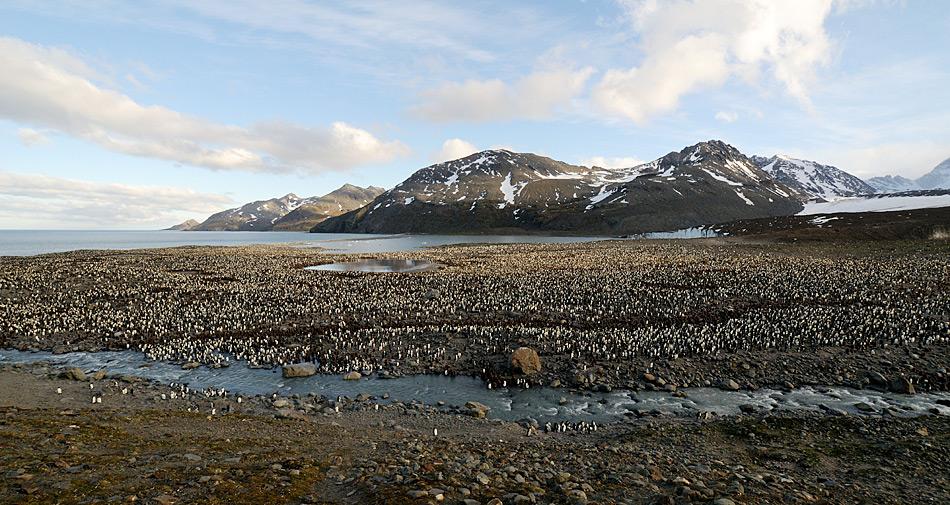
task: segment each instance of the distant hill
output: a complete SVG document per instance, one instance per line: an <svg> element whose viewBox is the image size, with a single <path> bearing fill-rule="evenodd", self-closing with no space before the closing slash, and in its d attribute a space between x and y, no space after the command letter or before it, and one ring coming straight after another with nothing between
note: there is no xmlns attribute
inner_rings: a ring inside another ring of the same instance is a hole
<svg viewBox="0 0 950 505"><path fill-rule="evenodd" d="M872 186L880 193L888 193L921 190L950 189L950 158L940 163L928 173L914 180L909 179L901 176L889 176L875 177L868 179L868 183Z"/></svg>
<svg viewBox="0 0 950 505"><path fill-rule="evenodd" d="M888 193L918 190L920 188L915 181L901 176L897 176L887 175L888 176L871 177L867 182L873 187L877 193Z"/></svg>
<svg viewBox="0 0 950 505"><path fill-rule="evenodd" d="M348 184L324 196L303 199L292 193L279 198L252 202L237 208L230 209L214 214L190 230L198 231L248 231L291 230L306 231L322 220L360 207L384 191L381 187L362 188Z"/></svg>
<svg viewBox="0 0 950 505"><path fill-rule="evenodd" d="M463 158L423 168L392 189L381 194L366 206L326 220L313 227L314 232L399 233L407 232L432 233L549 232L587 234L626 234L670 230L742 219L793 214L801 210L809 195L776 180L735 148L723 142L714 140L694 145L639 166L617 169L577 166L533 154L496 150L483 151Z"/></svg>
<svg viewBox="0 0 950 505"><path fill-rule="evenodd" d="M200 225L199 222L193 219L189 219L181 223L165 229L165 230L178 231L189 231Z"/></svg>
<svg viewBox="0 0 950 505"><path fill-rule="evenodd" d="M922 189L950 189L950 158L940 163L930 172L917 179L916 182Z"/></svg>

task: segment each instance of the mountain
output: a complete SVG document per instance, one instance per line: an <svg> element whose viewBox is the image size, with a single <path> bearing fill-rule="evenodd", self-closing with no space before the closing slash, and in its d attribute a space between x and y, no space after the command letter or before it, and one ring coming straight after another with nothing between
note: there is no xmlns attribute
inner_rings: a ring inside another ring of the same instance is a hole
<svg viewBox="0 0 950 505"><path fill-rule="evenodd" d="M874 188L876 193L891 193L896 192L911 191L920 189L916 182L901 176L896 176L888 175L886 176L873 177L867 180L868 184Z"/></svg>
<svg viewBox="0 0 950 505"><path fill-rule="evenodd" d="M193 229L201 223L193 219L189 219L181 223L165 229L165 230L182 231L189 231Z"/></svg>
<svg viewBox="0 0 950 505"><path fill-rule="evenodd" d="M940 163L930 172L922 176L916 180L917 185L923 189L950 189L950 158Z"/></svg>
<svg viewBox="0 0 950 505"><path fill-rule="evenodd" d="M421 169L391 190L381 194L364 207L326 220L312 228L314 232L405 233L553 232L587 234L627 234L679 229L746 218L793 214L801 210L807 195L774 180L735 148L720 141L707 141L669 154L650 163L623 169L590 168L572 165L541 156L504 150L490 150Z"/></svg>
<svg viewBox="0 0 950 505"><path fill-rule="evenodd" d="M296 208L274 222L272 229L284 231L307 231L327 218L362 207L384 192L384 188L371 186L367 188L346 184L340 188L326 195L305 200Z"/></svg>
<svg viewBox="0 0 950 505"><path fill-rule="evenodd" d="M225 210L212 215L199 225L192 229L196 231L262 231L269 230L277 220L298 207L303 200L296 195L291 193L279 198L252 202L237 208Z"/></svg>
<svg viewBox="0 0 950 505"><path fill-rule="evenodd" d="M833 166L825 165L812 161L797 159L781 155L777 155L769 158L754 155L751 159L756 165L779 182L797 190L815 200L831 201L837 198L876 193L876 189L864 181L848 173Z"/></svg>
<svg viewBox="0 0 950 505"><path fill-rule="evenodd" d="M914 180L909 179L901 176L892 176L892 175L870 178L867 182L876 189L876 193L890 193L920 190L943 189L950 189L950 158L940 163L932 170L928 173Z"/></svg>
<svg viewBox="0 0 950 505"><path fill-rule="evenodd" d="M292 193L279 198L252 202L238 208L230 209L214 214L191 230L199 231L267 231L271 230L298 231L306 231L327 217L341 214L363 206L385 190L375 187L363 188L348 184L324 196L303 199Z"/></svg>

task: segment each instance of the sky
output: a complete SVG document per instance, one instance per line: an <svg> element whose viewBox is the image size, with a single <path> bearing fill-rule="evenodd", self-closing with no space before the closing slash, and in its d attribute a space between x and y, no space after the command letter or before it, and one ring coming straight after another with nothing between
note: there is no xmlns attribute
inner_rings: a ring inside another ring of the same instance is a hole
<svg viewBox="0 0 950 505"><path fill-rule="evenodd" d="M0 10L0 229L157 229L244 203L294 193L304 197L325 194L346 183L392 187L421 167L491 148L537 153L574 164L630 167L704 140L722 139L750 155L784 154L831 164L863 178L887 174L916 178L950 156L950 11L945 3L926 0L745 0L375 1L232 0L40 1L4 0Z"/></svg>

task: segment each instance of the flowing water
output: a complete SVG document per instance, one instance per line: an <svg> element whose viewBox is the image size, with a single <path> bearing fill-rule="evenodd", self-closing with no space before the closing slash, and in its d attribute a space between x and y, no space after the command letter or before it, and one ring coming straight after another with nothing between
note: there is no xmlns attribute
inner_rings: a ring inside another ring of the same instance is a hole
<svg viewBox="0 0 950 505"><path fill-rule="evenodd" d="M432 375L414 375L394 379L366 378L356 381L345 381L340 376L320 375L303 378L284 379L279 368L270 369L250 368L239 361L221 369L202 368L186 371L178 365L149 360L141 353L130 351L87 353L80 352L55 355L47 352L0 350L0 363L22 363L47 362L60 366L76 366L88 371L104 369L113 374L132 375L167 383L186 383L193 389L225 388L235 394L250 395L277 393L286 396L313 393L331 398L342 395L352 398L362 393L378 397L389 394L389 401L420 401L427 404L463 405L468 401L478 401L491 407L490 417L508 420L534 418L540 422L615 421L625 419L635 410L673 415L692 416L704 411L725 415L738 414L740 405L751 405L763 410L820 410L819 404L853 414L864 414L854 406L860 402L871 405L878 413L886 409L893 415L912 416L928 413L950 414L950 408L941 404L950 402L949 393L931 393L908 395L842 388L799 388L788 392L766 389L754 391L724 391L713 388L686 388L687 398L680 398L665 392L648 392L616 391L609 393L584 393L552 388L507 388L488 390L480 379L469 377L452 377Z"/></svg>

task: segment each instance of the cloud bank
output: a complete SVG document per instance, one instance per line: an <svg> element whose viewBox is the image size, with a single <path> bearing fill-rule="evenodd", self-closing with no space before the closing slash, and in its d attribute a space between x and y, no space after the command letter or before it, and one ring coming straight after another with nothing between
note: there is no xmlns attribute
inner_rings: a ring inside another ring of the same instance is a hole
<svg viewBox="0 0 950 505"><path fill-rule="evenodd" d="M593 73L592 67L578 70L566 69L550 69L533 72L510 84L499 79L481 80L469 80L462 82L450 82L423 92L420 97L420 103L412 110L416 116L435 122L482 122L517 119L540 120L550 118L583 91L585 84Z"/></svg>
<svg viewBox="0 0 950 505"><path fill-rule="evenodd" d="M0 38L0 112L0 118L29 126L24 142L34 141L37 137L28 133L36 128L59 132L91 142L111 151L136 156L159 159L219 170L284 173L316 173L333 170L343 170L361 165L386 162L409 152L401 142L380 140L368 131L338 121L326 127L310 127L279 121L243 127L218 123L158 106L142 105L125 95L96 84L101 78L92 68L80 59L63 50L35 45L13 38Z"/></svg>
<svg viewBox="0 0 950 505"><path fill-rule="evenodd" d="M137 186L68 179L35 174L0 172L0 228L164 228L190 218L202 219L233 204L232 199L224 195L198 192L183 188L155 186Z"/></svg>

